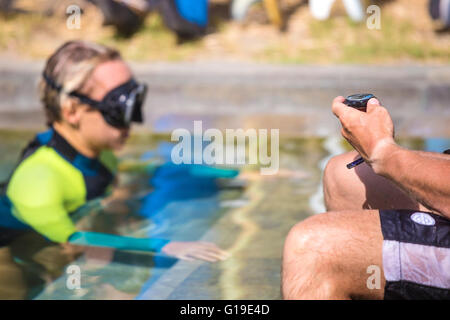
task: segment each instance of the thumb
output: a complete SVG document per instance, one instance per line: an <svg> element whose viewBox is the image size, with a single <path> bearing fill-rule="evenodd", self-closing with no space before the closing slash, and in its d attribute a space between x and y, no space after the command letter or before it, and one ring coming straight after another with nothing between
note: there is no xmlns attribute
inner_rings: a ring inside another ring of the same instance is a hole
<svg viewBox="0 0 450 320"><path fill-rule="evenodd" d="M379 100L375 98L371 98L368 102L367 105L366 112L369 113L375 109L375 108L380 106Z"/></svg>

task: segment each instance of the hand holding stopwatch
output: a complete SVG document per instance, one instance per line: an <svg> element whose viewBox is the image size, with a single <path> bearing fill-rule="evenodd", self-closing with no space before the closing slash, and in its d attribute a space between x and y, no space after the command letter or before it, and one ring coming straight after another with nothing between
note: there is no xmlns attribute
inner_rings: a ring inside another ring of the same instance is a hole
<svg viewBox="0 0 450 320"><path fill-rule="evenodd" d="M367 105L368 101L372 98L377 98L372 94L355 94L347 97L343 103L348 106L354 108L363 112L366 112ZM348 164L347 163L347 168L350 169L355 167L364 162L364 159L361 157L356 160Z"/></svg>

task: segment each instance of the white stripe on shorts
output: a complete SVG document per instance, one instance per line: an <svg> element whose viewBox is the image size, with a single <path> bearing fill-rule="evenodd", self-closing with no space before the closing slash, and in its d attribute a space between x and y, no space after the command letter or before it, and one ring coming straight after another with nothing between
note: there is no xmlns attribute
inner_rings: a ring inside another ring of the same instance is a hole
<svg viewBox="0 0 450 320"><path fill-rule="evenodd" d="M389 240L383 240L383 267L386 280L393 282L402 280L439 288L450 289L450 248L446 248L407 243Z"/></svg>

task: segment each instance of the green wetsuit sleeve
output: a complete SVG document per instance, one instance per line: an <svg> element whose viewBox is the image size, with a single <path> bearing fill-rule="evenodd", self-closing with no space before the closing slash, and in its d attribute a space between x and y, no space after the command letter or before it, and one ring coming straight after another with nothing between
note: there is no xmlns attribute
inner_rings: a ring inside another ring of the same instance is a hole
<svg viewBox="0 0 450 320"><path fill-rule="evenodd" d="M64 200L63 189L61 186L60 177L57 177L57 173L53 171L47 166L42 165L40 166L30 166L21 168L19 172L13 176L8 186L7 195L9 199L13 204L12 213L15 217L52 241L62 243L67 242L69 236L77 231L64 205Z"/></svg>
<svg viewBox="0 0 450 320"><path fill-rule="evenodd" d="M69 239L69 243L79 245L104 247L113 248L121 250L143 251L160 252L163 247L169 242L169 240L152 238L136 238L114 235L101 233L80 231L73 234Z"/></svg>

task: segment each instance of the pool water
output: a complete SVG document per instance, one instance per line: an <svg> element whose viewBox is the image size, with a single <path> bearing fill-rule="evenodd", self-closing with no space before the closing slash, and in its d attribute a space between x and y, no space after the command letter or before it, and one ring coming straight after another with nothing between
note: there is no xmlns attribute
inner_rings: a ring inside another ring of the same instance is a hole
<svg viewBox="0 0 450 320"><path fill-rule="evenodd" d="M66 254L60 259L61 252L53 246L36 244L44 242L34 238L33 246L24 243L14 246L15 261L26 276L26 281L17 288L11 285L11 291L23 290L27 299L279 299L281 256L284 238L293 225L309 216L324 211L321 194L321 178L323 167L330 156L349 150L349 146L338 137L280 138L280 170L277 176L262 176L254 165L239 167L240 175L232 179L220 179L190 176L188 170L175 171L167 161L167 137L140 133L131 137L127 146L118 156L124 162L154 159L166 165L165 171L144 173L141 169L119 173L120 186L117 191L118 196L107 202L93 201L74 214L74 218L79 226L90 230L138 237L157 237L180 241L210 241L233 254L228 260L216 263L182 261L159 254L118 251L102 248L90 248L84 255ZM35 132L22 132L0 131L0 181L6 180L13 169L21 150L33 136ZM450 147L450 139L430 139L426 140L409 138L398 140L404 147L441 152ZM80 289L70 289L68 285L71 274L67 266L76 266L81 271Z"/></svg>

